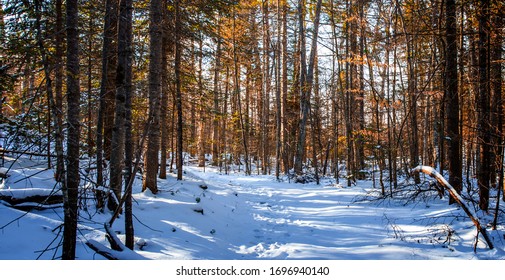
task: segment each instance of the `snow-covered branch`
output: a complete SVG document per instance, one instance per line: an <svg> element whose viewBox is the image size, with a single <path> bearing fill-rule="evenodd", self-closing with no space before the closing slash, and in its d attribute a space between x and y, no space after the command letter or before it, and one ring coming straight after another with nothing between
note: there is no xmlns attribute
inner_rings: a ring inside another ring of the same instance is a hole
<svg viewBox="0 0 505 280"><path fill-rule="evenodd" d="M449 193L460 206L472 221L476 227L479 233L481 233L490 249L494 249L494 246L488 235L485 227L482 227L480 222L475 212L469 207L458 193L447 181L444 177L433 168L428 166L419 166L411 170L411 173L421 172L426 174L436 179L440 185L441 185L449 191Z"/></svg>

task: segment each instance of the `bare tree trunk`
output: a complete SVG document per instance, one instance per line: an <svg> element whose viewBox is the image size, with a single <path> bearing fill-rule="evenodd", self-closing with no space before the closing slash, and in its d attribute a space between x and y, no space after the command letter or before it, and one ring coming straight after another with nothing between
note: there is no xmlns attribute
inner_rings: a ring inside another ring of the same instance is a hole
<svg viewBox="0 0 505 280"><path fill-rule="evenodd" d="M109 114L115 91L115 78L116 64L115 57L116 53L114 39L116 33L117 15L117 0L107 0L105 4L105 14L102 53L102 73L100 89L99 105L97 121L97 138L96 142L97 164L97 186L103 186L103 175L104 159L110 159L110 151L111 129L110 122L114 118ZM102 191L97 191L97 208L103 208L103 195Z"/></svg>
<svg viewBox="0 0 505 280"><path fill-rule="evenodd" d="M457 57L456 24L456 0L446 0L446 5L445 9L446 13L446 74L445 76L446 80L447 112L447 135L449 138L449 148L448 152L449 162L449 182L460 195L462 188L462 160L460 143L461 143L459 112L458 72ZM455 203L454 198L451 196L449 204Z"/></svg>
<svg viewBox="0 0 505 280"><path fill-rule="evenodd" d="M240 67L238 61L238 55L237 51L235 47L236 46L235 39L235 16L234 14L233 23L233 51L234 73L234 95L237 100L238 112L240 129L242 133L242 141L244 152L245 172L246 176L251 174L251 170L249 160L248 140L244 122L243 117L241 102L240 89Z"/></svg>
<svg viewBox="0 0 505 280"><path fill-rule="evenodd" d="M199 44L198 65L198 94L199 92L198 117L199 119L197 132L198 134L198 167L205 167L206 163L205 154L205 146L206 142L205 135L206 128L205 111L205 95L203 81L203 37L200 32Z"/></svg>
<svg viewBox="0 0 505 280"><path fill-rule="evenodd" d="M78 18L78 0L67 0L66 5L66 21L67 43L67 102L68 106L67 115L68 123L66 180L62 189L64 196L64 225L63 240L62 259L67 260L75 259L76 239L78 216L78 193L80 180L79 169L79 154L80 124L79 120L80 110L79 101L80 97L79 74L79 41Z"/></svg>
<svg viewBox="0 0 505 280"><path fill-rule="evenodd" d="M170 44L169 31L167 27L169 23L167 7L166 8L167 3L165 0L162 5L165 12L163 16L164 24L163 30L162 49L162 61L161 70L162 82L161 87L160 120L161 137L160 150L161 153L160 158L160 162L159 179L167 179L167 149L169 136L168 127L169 124L168 119L168 112L169 82L168 59Z"/></svg>
<svg viewBox="0 0 505 280"><path fill-rule="evenodd" d="M125 158L125 188L124 192L125 200L125 236L126 234L125 246L132 250L134 247L134 232L132 206L132 188L127 186L134 175L132 170L133 154L132 127L132 97L133 93L132 82L132 62L133 58L132 45L132 24L133 0L121 0L120 7L120 23L119 27L120 41L126 46L123 54L120 54L120 61L124 60L123 64L127 66L124 70L125 104L125 120L124 124L125 134L124 146ZM138 147L138 149L142 149L142 147Z"/></svg>
<svg viewBox="0 0 505 280"><path fill-rule="evenodd" d="M143 186L142 191L148 189L154 194L158 193L157 181L157 177L159 162L158 153L159 155L160 133L160 109L161 87L162 44L162 4L162 0L152 0L150 7L150 23L149 27L150 39L149 83L149 119L150 127L148 133L148 138Z"/></svg>
<svg viewBox="0 0 505 280"><path fill-rule="evenodd" d="M478 15L479 25L479 40L478 44L479 50L479 88L478 111L478 130L480 149L480 164L478 168L477 178L479 189L479 205L480 209L487 212L489 205L489 195L490 169L493 168L490 161L491 152L490 143L491 138L490 115L490 100L488 62L489 21L489 10L490 0L481 0L479 3Z"/></svg>
<svg viewBox="0 0 505 280"><path fill-rule="evenodd" d="M270 50L270 38L269 15L269 11L268 0L262 0L262 10L263 18L262 29L262 38L263 48L262 57L263 55L262 64L262 91L263 97L261 127L261 160L262 174L266 175L269 168L269 152L270 148L268 136L269 134L269 126L270 122L269 118L270 110L269 111L270 103L271 80L270 77L270 58L269 54Z"/></svg>
<svg viewBox="0 0 505 280"><path fill-rule="evenodd" d="M284 173L288 174L289 170L289 166L288 139L289 132L288 131L288 118L287 114L288 100L288 64L287 23L287 17L288 7L287 0L282 0L282 61L282 153Z"/></svg>
<svg viewBox="0 0 505 280"><path fill-rule="evenodd" d="M354 132L352 124L353 120L353 113L352 108L354 105L354 96L352 92L353 88L353 84L352 79L353 79L352 68L354 67L350 61L350 40L350 29L347 24L345 29L346 43L346 48L345 52L346 62L346 81L344 109L345 118L346 136L346 141L347 157L346 161L347 181L347 186L351 186L353 181L357 178L354 177L355 171L354 148L353 132ZM347 17L349 18L351 13L351 9L348 2L346 0L346 10L348 14Z"/></svg>
<svg viewBox="0 0 505 280"><path fill-rule="evenodd" d="M42 24L41 20L42 12L42 3L38 0L35 3L36 23L35 21L37 43L39 51L42 61L44 73L45 86L47 98L47 109L48 107L47 116L47 158L48 164L47 168L52 169L51 162L51 114L54 110L54 103L52 87L51 68L50 70L49 58L44 43L44 39L42 35ZM57 125L56 121L54 125Z"/></svg>
<svg viewBox="0 0 505 280"><path fill-rule="evenodd" d="M55 178L58 182L62 182L64 179L65 169L63 141L64 143L63 124L63 81L63 67L64 45L63 41L64 39L62 0L56 0L56 44L55 57L56 61L55 70L55 97L54 106L52 110L55 117L55 124L54 128L55 140L55 151L57 155L56 171Z"/></svg>
<svg viewBox="0 0 505 280"><path fill-rule="evenodd" d="M88 35L88 41L87 50L88 54L87 61L87 107L86 111L87 119L87 154L90 159L93 157L94 140L93 133L94 131L93 126L93 122L94 108L93 103L95 99L93 92L93 72L94 58L92 55L94 44L94 38L95 33L94 26L94 18L90 16L88 22L89 26ZM94 6L89 2L88 11L86 12L90 13L94 10Z"/></svg>
<svg viewBox="0 0 505 280"><path fill-rule="evenodd" d="M356 162L360 171L365 169L365 139L364 135L365 131L365 110L364 106L365 100L364 91L365 93L364 84L364 61L362 61L364 58L364 28L365 30L364 21L364 0L358 0L356 13L355 17L357 22L354 36L357 37L359 31L359 47L359 52L356 56L356 48L354 55L354 63L359 65L359 77L355 77L358 79L358 95L359 97L357 101L358 105L358 132L356 142ZM365 179L363 172L358 172L358 179ZM354 37L350 40L356 40Z"/></svg>
<svg viewBox="0 0 505 280"><path fill-rule="evenodd" d="M322 1L318 0L316 7L316 11L314 19L314 30L312 38L311 49L309 57L309 65L307 70L306 62L305 35L304 19L305 15L304 8L305 4L304 0L299 0L298 12L299 14L299 24L300 48L301 52L300 57L301 66L300 71L300 106L301 114L299 128L299 134L297 142L297 146L295 160L295 172L298 176L303 174L302 165L305 155L306 149L305 139L306 141L306 126L310 108L310 94L312 90L314 75L314 69L316 61L317 45L317 41L320 17Z"/></svg>
<svg viewBox="0 0 505 280"><path fill-rule="evenodd" d="M181 39L181 17L180 2L179 0L175 0L174 4L175 8L175 68L174 66L175 74L176 100L177 116L177 130L176 151L177 180L183 180L183 122L182 105L181 72L181 65L182 45L180 41Z"/></svg>
<svg viewBox="0 0 505 280"><path fill-rule="evenodd" d="M496 32L493 45L493 53L491 71L492 86L494 99L493 103L496 107L495 112L496 120L495 122L497 138L497 161L498 165L497 170L503 170L503 155L504 144L503 125L504 121L503 94L502 83L503 85L503 65L503 61L502 57L503 51L502 47L504 40L503 28L505 24L505 16L503 10L499 10L494 17L494 27ZM499 181L502 185L498 187L504 188L503 183L503 171L499 175L500 180ZM503 195L502 199L505 201L505 188L502 193Z"/></svg>
<svg viewBox="0 0 505 280"><path fill-rule="evenodd" d="M503 10L498 10L501 8L497 7L493 9L495 12L491 19L493 28L492 32L490 67L490 86L492 97L492 115L491 120L493 131L493 153L494 155L492 164L494 167L495 172L492 180L499 185L501 181L496 179L496 172L499 172L498 177L503 178L503 173L498 171L502 170L503 161L502 156L503 144L503 108L502 85L503 81L502 72L502 66L503 62L502 55L504 17L505 15ZM504 186L498 186L502 188Z"/></svg>
<svg viewBox="0 0 505 280"><path fill-rule="evenodd" d="M109 197L108 204L108 208L113 211L118 207L118 202L121 198L121 194L123 178L123 174L125 155L125 135L126 129L125 125L126 115L126 96L131 94L131 22L127 22L132 16L127 14L132 11L128 9L126 1L121 0L120 12L121 12L118 30L118 60L116 72L116 85L115 108L114 127L112 133L110 168L110 189L114 192L115 198Z"/></svg>
<svg viewBox="0 0 505 280"><path fill-rule="evenodd" d="M220 118L219 101L219 79L221 52L220 24L220 20L218 20L217 27L217 44L215 54L214 76L213 89L213 117L212 126L213 130L212 143L212 165L217 166L219 165L219 139L220 141L219 132L219 122Z"/></svg>
<svg viewBox="0 0 505 280"><path fill-rule="evenodd" d="M282 141L281 137L282 129L282 117L281 84L280 78L281 70L281 25L282 19L281 4L281 0L277 0L277 39L275 55L276 61L275 75L276 79L275 82L276 116L276 130L275 139L276 139L275 176L279 181L280 173L282 146Z"/></svg>

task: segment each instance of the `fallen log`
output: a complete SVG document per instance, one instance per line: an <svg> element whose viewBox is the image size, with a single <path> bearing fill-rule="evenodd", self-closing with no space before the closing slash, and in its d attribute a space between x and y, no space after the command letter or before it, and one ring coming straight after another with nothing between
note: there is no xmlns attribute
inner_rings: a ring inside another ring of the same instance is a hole
<svg viewBox="0 0 505 280"><path fill-rule="evenodd" d="M3 149L2 152L4 154L17 154L33 156L47 157L48 156L47 152L46 154L42 153L26 151L22 151L14 150ZM58 156L54 154L50 154L49 156L53 158L55 158Z"/></svg>
<svg viewBox="0 0 505 280"><path fill-rule="evenodd" d="M106 233L106 237L110 244L112 248L109 248L98 242L94 240L88 240L85 244L97 253L110 260L145 260L146 258L132 250L126 247L120 240L113 230L112 231L108 223L105 223L104 226Z"/></svg>
<svg viewBox="0 0 505 280"><path fill-rule="evenodd" d="M488 234L485 227L482 227L480 222L473 210L469 207L466 204L462 198L458 193L447 181L444 177L433 168L428 166L419 166L411 170L411 173L422 172L437 180L440 185L447 189L452 198L460 205L463 210L472 221L479 233L481 233L485 240L488 246L491 250L495 248Z"/></svg>
<svg viewBox="0 0 505 280"><path fill-rule="evenodd" d="M62 192L58 190L37 188L31 188L29 189L0 189L0 200L4 201L10 204L10 206L19 206L26 203L33 203L37 205L52 205L59 204L63 203L63 196Z"/></svg>

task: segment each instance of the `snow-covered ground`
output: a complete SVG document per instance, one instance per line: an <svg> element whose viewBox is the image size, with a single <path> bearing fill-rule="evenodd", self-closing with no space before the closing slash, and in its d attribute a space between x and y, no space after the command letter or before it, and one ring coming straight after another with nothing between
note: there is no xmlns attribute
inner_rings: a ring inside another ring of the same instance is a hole
<svg viewBox="0 0 505 280"><path fill-rule="evenodd" d="M337 185L332 178L322 179L320 186L314 183L300 184L276 181L274 176L246 175L232 171L226 175L211 167L202 168L186 166L183 181L177 181L174 174L165 180L158 180L160 193L141 192L139 176L134 187L134 203L136 252L145 258L159 260L418 260L469 260L474 259L505 260L503 217L497 230L488 232L497 248L489 251L483 239L476 243L476 229L460 208L447 204L447 196L442 200L433 195L408 201L404 199L376 199L377 190L372 188L372 181L359 181L357 185L349 188ZM0 205L0 260L29 260L58 258L61 253L62 208L34 209L28 212L11 208L4 201ZM81 192L84 198L81 207L76 258L83 260L98 260L105 259L85 245L86 240L95 240L107 246L103 225L111 216L110 212L96 212L90 190ZM12 167L7 178L0 186L2 192L17 189L54 189L53 170L46 170L46 162L22 157ZM112 227L123 238L124 220L121 216ZM478 211L484 225L493 219L492 213L485 215ZM10 162L8 157L5 166L9 168Z"/></svg>

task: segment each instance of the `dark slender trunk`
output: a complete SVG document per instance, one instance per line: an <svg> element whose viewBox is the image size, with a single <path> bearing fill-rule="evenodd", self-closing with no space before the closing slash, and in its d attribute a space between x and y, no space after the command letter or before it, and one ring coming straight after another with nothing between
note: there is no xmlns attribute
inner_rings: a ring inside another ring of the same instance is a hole
<svg viewBox="0 0 505 280"><path fill-rule="evenodd" d="M280 79L281 69L281 16L281 9L280 0L277 0L277 37L276 50L275 54L276 60L275 76L276 78L275 82L276 114L276 134L275 138L276 140L275 175L278 181L280 174L282 141L281 137L282 127L282 121L281 90L281 83Z"/></svg>
<svg viewBox="0 0 505 280"><path fill-rule="evenodd" d="M269 15L269 9L268 0L262 0L262 12L263 16L262 31L263 52L262 53L263 57L262 62L262 87L263 101L261 127L261 166L263 175L267 174L269 167L269 154L270 150L269 139L269 128L270 120L269 116L271 83L270 74L270 58L269 54L270 50L270 38Z"/></svg>
<svg viewBox="0 0 505 280"><path fill-rule="evenodd" d="M212 165L217 166L220 164L219 158L219 122L220 118L219 101L219 79L221 52L221 44L220 31L219 27L221 22L218 19L217 28L217 44L215 54L214 76L213 87L213 116L212 125L213 129L212 146Z"/></svg>
<svg viewBox="0 0 505 280"><path fill-rule="evenodd" d="M288 150L289 138L287 109L288 105L288 60L287 27L287 21L288 5L286 0L283 0L282 11L282 73L282 152L284 173L287 174L289 171L290 166L289 165L289 154Z"/></svg>
<svg viewBox="0 0 505 280"><path fill-rule="evenodd" d="M461 140L459 119L460 113L459 103L458 80L457 50L456 17L456 0L446 0L446 65L445 69L447 105L447 135L449 139L448 155L449 159L449 182L460 195L462 188L462 161L460 144ZM451 195L449 203L456 203Z"/></svg>
<svg viewBox="0 0 505 280"><path fill-rule="evenodd" d="M177 155L176 159L177 171L177 180L183 180L183 119L182 108L181 69L181 65L182 45L180 41L181 35L182 30L181 29L180 0L175 0L175 45L175 75L176 97L177 119L177 138L176 143Z"/></svg>
<svg viewBox="0 0 505 280"><path fill-rule="evenodd" d="M312 89L314 77L314 70L316 62L317 46L317 41L322 1L318 0L316 7L316 11L314 19L314 28L311 45L311 51L309 57L309 64L307 69L306 61L305 38L305 34L304 19L305 15L304 8L305 4L303 0L300 0L298 9L299 17L300 49L301 50L300 59L301 67L300 82L300 106L301 114L299 128L299 134L297 142L297 146L295 160L295 172L298 176L303 174L302 165L306 150L305 144L306 138L306 126L310 108L310 96Z"/></svg>
<svg viewBox="0 0 505 280"><path fill-rule="evenodd" d="M132 174L133 152L132 125L132 97L133 93L132 78L132 67L131 67L133 58L132 45L132 24L133 0L122 0L121 5L121 19L125 24L125 40L128 47L126 55L128 68L127 66L125 73L125 87L126 91L125 102L125 168L126 172L125 177L125 182L129 182L134 174ZM129 248L133 250L134 242L134 232L132 206L132 188L126 188L125 193L126 197L125 206L125 230L126 238L125 245Z"/></svg>
<svg viewBox="0 0 505 280"><path fill-rule="evenodd" d="M166 1L164 1L163 6L163 10L166 11L163 16L164 24L163 30L162 49L162 59L161 72L162 81L161 88L160 121L161 136L160 145L160 162L159 179L167 179L167 155L168 151L167 149L169 136L168 125L169 125L168 118L168 104L170 81L168 66L169 50L171 46L169 30L166 25L169 23L169 13L166 8Z"/></svg>
<svg viewBox="0 0 505 280"><path fill-rule="evenodd" d="M56 171L55 178L58 182L62 182L64 180L65 168L64 150L63 145L64 140L63 127L63 93L63 75L64 77L63 69L64 41L63 15L62 0L56 0L56 44L55 57L56 61L55 68L55 98L53 112L55 124L54 128L55 140L55 151L57 155Z"/></svg>
<svg viewBox="0 0 505 280"><path fill-rule="evenodd" d="M200 33L199 43L198 60L198 90L199 96L198 115L199 119L198 126L198 144L197 142L198 150L198 167L205 167L206 163L205 153L206 149L206 143L205 134L206 130L205 109L206 103L205 105L206 98L204 90L203 79L203 37Z"/></svg>
<svg viewBox="0 0 505 280"><path fill-rule="evenodd" d="M66 180L62 188L64 196L64 227L63 238L62 259L67 260L75 259L76 239L78 216L78 192L80 180L79 171L79 146L80 124L79 120L80 110L79 101L80 97L79 74L79 41L78 18L78 0L67 0L66 5L66 21L67 43L67 102L68 106L67 113L68 126L67 149L67 165Z"/></svg>
<svg viewBox="0 0 505 280"><path fill-rule="evenodd" d="M103 186L103 177L104 159L110 159L110 142L112 134L112 127L111 122L114 116L111 116L111 106L115 95L116 47L114 40L117 29L117 0L106 0L102 53L102 75L101 79L99 103L97 122L96 148L97 158L97 186ZM97 205L99 208L103 207L102 202L103 193L98 190L97 195Z"/></svg>
<svg viewBox="0 0 505 280"><path fill-rule="evenodd" d="M487 212L489 205L489 195L490 171L492 167L491 162L491 151L490 144L491 138L490 115L490 101L488 61L489 57L488 53L489 43L489 10L490 0L481 0L479 3L478 17L479 23L479 39L478 43L479 51L479 88L478 111L478 130L480 149L480 163L478 169L477 178L479 190L479 205L480 209Z"/></svg>
<svg viewBox="0 0 505 280"><path fill-rule="evenodd" d="M157 180L157 176L159 164L160 128L160 115L161 81L162 49L162 0L152 0L150 6L150 23L149 27L150 43L149 79L149 116L148 120L149 124L148 139L145 166L144 178L142 190L144 191L148 189L154 194L158 193Z"/></svg>

